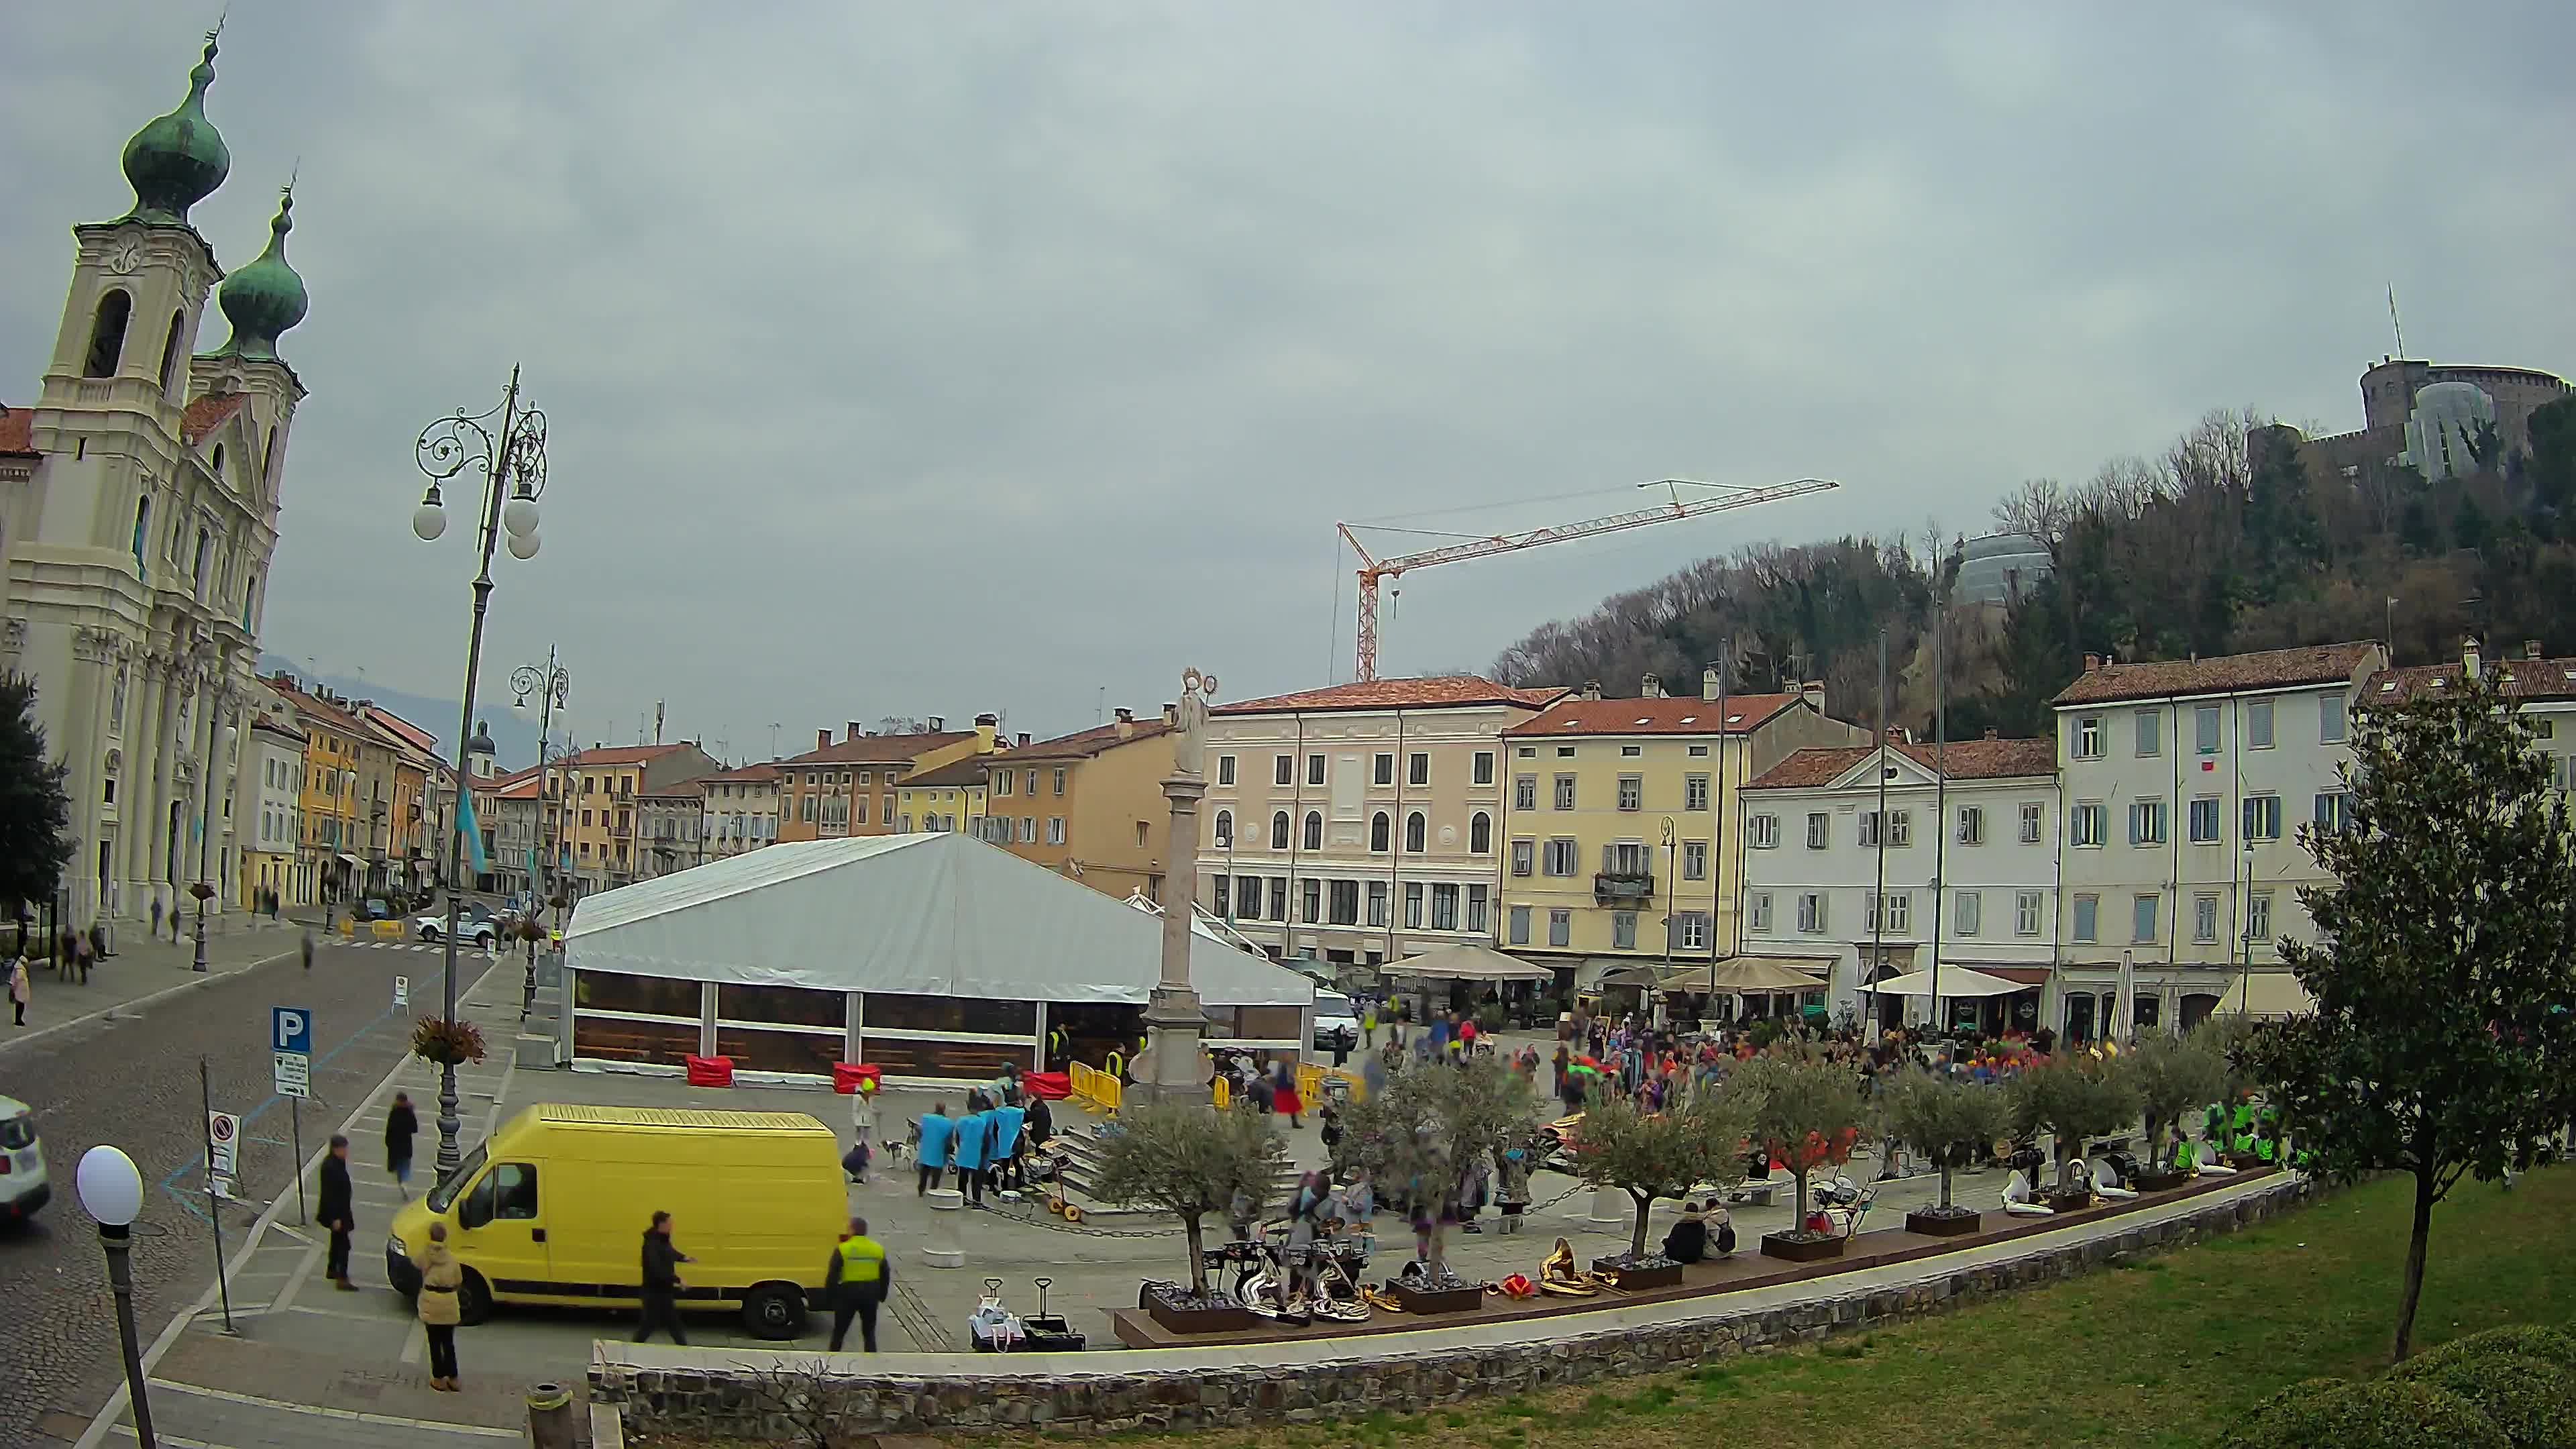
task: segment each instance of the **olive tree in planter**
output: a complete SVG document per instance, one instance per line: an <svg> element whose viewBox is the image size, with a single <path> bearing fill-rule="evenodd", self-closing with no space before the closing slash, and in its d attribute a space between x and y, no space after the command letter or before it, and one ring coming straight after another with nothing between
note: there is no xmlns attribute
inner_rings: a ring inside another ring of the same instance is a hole
<svg viewBox="0 0 2576 1449"><path fill-rule="evenodd" d="M1767 1255L1801 1261L1840 1256L1844 1240L1833 1233L1808 1229L1808 1183L1814 1171L1847 1163L1872 1115L1857 1068L1835 1062L1810 1049L1790 1045L1742 1064L1730 1079L1730 1088L1757 1096L1752 1137L1765 1153L1784 1162L1792 1173L1795 1193L1793 1227L1763 1236L1763 1250Z"/></svg>
<svg viewBox="0 0 2576 1449"><path fill-rule="evenodd" d="M1455 1296L1425 1303L1412 1311L1445 1311L1474 1305L1476 1288L1455 1277L1445 1262L1446 1224L1455 1217L1467 1179L1479 1165L1493 1162L1502 1150L1532 1138L1538 1108L1530 1084L1497 1058L1478 1058L1455 1064L1408 1064L1390 1072L1382 1086L1343 1108L1344 1163L1368 1175L1377 1200L1431 1225L1429 1234L1417 1247L1422 1266L1415 1274L1425 1294Z"/></svg>
<svg viewBox="0 0 2576 1449"><path fill-rule="evenodd" d="M2143 1041L2126 1057L2126 1068L2134 1083L2147 1137L2146 1165L2132 1186L2156 1191L2177 1186L2190 1175L2177 1166L2178 1154L2167 1147L2167 1130L2171 1130L2175 1149L2187 1138L2187 1114L2226 1093L2229 1067L2212 1034L2205 1027L2180 1038L2157 1036Z"/></svg>
<svg viewBox="0 0 2576 1449"><path fill-rule="evenodd" d="M1703 1186L1725 1192L1746 1176L1744 1145L1752 1134L1760 1101L1758 1092L1731 1082L1726 1090L1696 1092L1685 1101L1658 1114L1647 1113L1622 1094L1603 1090L1592 1096L1572 1143L1574 1173L1589 1187L1622 1189L1634 1200L1636 1215L1629 1252L1617 1258L1596 1260L1593 1269L1613 1276L1623 1288L1666 1286L1680 1281L1680 1264L1647 1249L1651 1206L1659 1198L1682 1198Z"/></svg>
<svg viewBox="0 0 2576 1449"><path fill-rule="evenodd" d="M1938 1206L1907 1213L1908 1231L1937 1236L1958 1236L1977 1232L1982 1214L1952 1204L1952 1175L1956 1168L1969 1165L1980 1152L1988 1151L2011 1131L2010 1108L2004 1089L1917 1068L1906 1070L1885 1087L1880 1104L1890 1134L1937 1165L1940 1177Z"/></svg>
<svg viewBox="0 0 2576 1449"><path fill-rule="evenodd" d="M1157 1321L1176 1331L1210 1331L1248 1326L1251 1315L1228 1295L1211 1288L1204 1261L1203 1221L1209 1213L1223 1213L1239 1196L1260 1210L1288 1153L1269 1122L1247 1103L1222 1112L1186 1103L1147 1103L1120 1114L1120 1131L1106 1137L1094 1190L1101 1199L1124 1206L1144 1206L1172 1214L1181 1221L1189 1255L1190 1279L1186 1293L1176 1284L1149 1284L1146 1305Z"/></svg>
<svg viewBox="0 0 2576 1449"><path fill-rule="evenodd" d="M2137 1120L2139 1105L2136 1087L2122 1058L2078 1052L2054 1058L2024 1071L2008 1088L2013 1127L2018 1134L2051 1133L2056 1167L2052 1192L2060 1196L2054 1204L2062 1209L2090 1202L2090 1190L2073 1187L2074 1169L2087 1138L2122 1130Z"/></svg>

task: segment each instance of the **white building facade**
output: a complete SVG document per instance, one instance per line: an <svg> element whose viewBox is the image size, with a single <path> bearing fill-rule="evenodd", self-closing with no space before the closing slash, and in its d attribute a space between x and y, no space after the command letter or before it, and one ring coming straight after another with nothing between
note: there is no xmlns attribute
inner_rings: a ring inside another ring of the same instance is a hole
<svg viewBox="0 0 2576 1449"><path fill-rule="evenodd" d="M200 877L216 888L215 911L237 902L241 821L258 819L237 800L264 589L274 548L288 433L305 390L275 344L305 314L305 289L283 257L292 200L280 203L267 252L229 278L186 214L225 179L230 157L203 109L216 48L209 41L185 102L135 135L122 155L136 205L121 219L73 227L76 249L61 323L34 407L0 410L0 545L7 571L0 665L37 680L39 719L66 767L75 855L64 882L66 923L145 917L154 902L173 907ZM209 294L219 280L230 338L203 356L196 353Z"/></svg>
<svg viewBox="0 0 2576 1449"><path fill-rule="evenodd" d="M1800 750L1743 787L1737 836L1744 844L1743 953L1803 968L1827 979L1829 1016L1889 1026L1936 1019L1931 1000L1864 993L1870 982L1933 968L1970 970L2016 983L2017 991L1997 996L1944 997L1942 1024L2031 1031L2043 1022L2055 954L2059 796L2051 741L1981 739L1936 745L1904 744Z"/></svg>
<svg viewBox="0 0 2576 1449"><path fill-rule="evenodd" d="M242 862L240 887L234 897L249 906L260 891L274 891L285 908L303 907L312 903L311 882L297 859L297 845L302 836L301 794L304 777L304 738L290 720L265 711L253 714L244 749L241 778L245 787L237 802L241 817L237 828Z"/></svg>
<svg viewBox="0 0 2576 1449"><path fill-rule="evenodd" d="M1210 790L1201 804L1198 902L1276 957L1307 956L1339 966L1374 966L1449 944L1495 941L1500 915L1505 770L1501 732L1531 717L1565 691L1514 689L1474 675L1366 681L1217 707L1211 716L1204 750Z"/></svg>
<svg viewBox="0 0 2576 1449"><path fill-rule="evenodd" d="M2087 655L2085 672L2053 700L2063 785L2057 1027L2070 1041L2105 1035L2124 956L2136 974L2139 1028L2192 1025L2218 1008L2267 1016L2298 1010L2306 999L2279 960L2279 942L2313 937L2298 889L2328 882L2297 837L2301 824L2340 822L2352 711L2388 659L2379 643L2357 642L2186 661L2116 664Z"/></svg>
<svg viewBox="0 0 2576 1449"><path fill-rule="evenodd" d="M702 837L708 858L726 858L766 846L778 840L781 792L778 768L767 764L754 764L704 778Z"/></svg>

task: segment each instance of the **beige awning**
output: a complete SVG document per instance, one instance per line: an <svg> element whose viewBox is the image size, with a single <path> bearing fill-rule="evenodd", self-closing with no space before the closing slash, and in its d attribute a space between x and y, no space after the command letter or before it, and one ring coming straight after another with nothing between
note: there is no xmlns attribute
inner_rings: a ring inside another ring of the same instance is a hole
<svg viewBox="0 0 2576 1449"><path fill-rule="evenodd" d="M2019 983L1962 967L1946 966L1939 973L1938 989L1940 997L1987 997L2027 989ZM1933 972L1926 970L1907 973L1868 984L1863 990L1876 993L1925 998L1934 993Z"/></svg>
<svg viewBox="0 0 2576 1449"><path fill-rule="evenodd" d="M2220 1001L2217 1011L2258 1017L2276 1017L2303 1014L2314 1010L2314 1000L2287 969L2249 971L2240 976Z"/></svg>
<svg viewBox="0 0 2576 1449"><path fill-rule="evenodd" d="M1511 980L1553 981L1555 973L1552 967L1526 961L1476 944L1461 944L1407 957L1379 968L1385 973L1439 979L1500 981Z"/></svg>
<svg viewBox="0 0 2576 1449"><path fill-rule="evenodd" d="M1706 964L1675 967L1663 975L1660 985L1664 990L1718 994L1752 994L1820 990L1827 985L1822 973L1830 969L1829 963L1809 958L1764 956L1737 956Z"/></svg>

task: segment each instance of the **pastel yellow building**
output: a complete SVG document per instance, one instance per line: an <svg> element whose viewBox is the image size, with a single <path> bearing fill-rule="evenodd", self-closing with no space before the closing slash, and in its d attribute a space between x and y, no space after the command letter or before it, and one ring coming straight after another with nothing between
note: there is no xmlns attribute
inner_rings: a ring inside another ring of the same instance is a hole
<svg viewBox="0 0 2576 1449"><path fill-rule="evenodd" d="M298 801L300 828L295 855L317 903L338 902L365 888L367 834L361 812L360 772L364 751L373 738L362 723L338 703L301 687L296 681L281 675L266 682L294 712L295 722L305 735L302 788Z"/></svg>
<svg viewBox="0 0 2576 1449"><path fill-rule="evenodd" d="M983 833L989 762L998 768L1003 756L970 756L906 775L897 789L894 833L928 832Z"/></svg>
<svg viewBox="0 0 2576 1449"><path fill-rule="evenodd" d="M1174 769L1171 714L1139 721L1123 707L1109 724L1016 748L994 759L986 838L1018 855L1122 900L1139 891L1159 902L1165 887L1168 857L1169 805L1160 784Z"/></svg>
<svg viewBox="0 0 2576 1449"><path fill-rule="evenodd" d="M1720 696L1713 670L1696 698L1666 697L1650 675L1645 698L1603 699L1595 689L1565 698L1500 733L1505 755L1501 944L1508 951L1574 971L1580 986L1624 960L1705 962L1738 949L1736 910L1742 862L1740 844L1732 835L1737 788L1798 748L1863 742L1867 731L1824 716L1820 692Z"/></svg>
<svg viewBox="0 0 2576 1449"><path fill-rule="evenodd" d="M973 731L946 731L943 718L931 718L927 732L867 733L857 721L849 722L844 738L835 744L828 729L818 729L816 749L775 762L779 783L779 842L898 833L902 811L897 786L905 777L999 748L998 717L987 713L977 717Z"/></svg>

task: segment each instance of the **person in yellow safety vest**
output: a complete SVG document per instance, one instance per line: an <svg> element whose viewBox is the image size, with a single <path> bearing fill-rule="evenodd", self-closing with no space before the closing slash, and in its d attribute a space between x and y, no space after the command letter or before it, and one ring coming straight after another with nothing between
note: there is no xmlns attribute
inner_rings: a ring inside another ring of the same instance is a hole
<svg viewBox="0 0 2576 1449"><path fill-rule="evenodd" d="M877 1308L884 1298L890 1281L890 1263L884 1246L868 1236L868 1226L864 1218L852 1217L847 1234L838 1242L827 1268L826 1287L835 1314L830 1351L840 1351L853 1316L860 1321L864 1351L878 1352L876 1333Z"/></svg>
<svg viewBox="0 0 2576 1449"><path fill-rule="evenodd" d="M1050 1070L1062 1070L1065 1064L1066 1034L1061 1026L1051 1025L1047 1034L1048 1066Z"/></svg>

